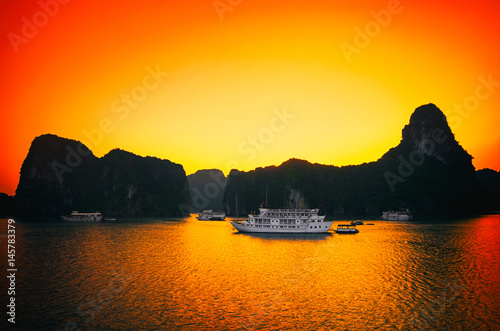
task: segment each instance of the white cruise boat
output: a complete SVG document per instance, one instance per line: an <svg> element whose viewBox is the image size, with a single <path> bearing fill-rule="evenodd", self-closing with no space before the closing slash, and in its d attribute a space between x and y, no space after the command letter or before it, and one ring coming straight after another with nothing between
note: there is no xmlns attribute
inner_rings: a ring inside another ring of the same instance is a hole
<svg viewBox="0 0 500 331"><path fill-rule="evenodd" d="M259 208L260 214L256 215L250 214L248 220L235 220L230 222L236 230L240 232L263 233L324 233L328 232L334 221L324 221L325 216L318 215L320 209L277 209Z"/></svg>
<svg viewBox="0 0 500 331"><path fill-rule="evenodd" d="M101 221L103 217L101 213L100 212L88 213L81 213L77 211L73 211L70 216L61 216L62 219L68 221L78 221L95 222L99 222Z"/></svg>
<svg viewBox="0 0 500 331"><path fill-rule="evenodd" d="M407 220L412 220L412 215L410 211L408 210L404 210L406 211L391 211L383 212L382 216L381 218L385 220L408 221Z"/></svg>
<svg viewBox="0 0 500 331"><path fill-rule="evenodd" d="M225 212L221 211L205 210L203 210L200 214L199 212L197 219L200 220L214 220L221 221L225 220L226 214L225 216Z"/></svg>

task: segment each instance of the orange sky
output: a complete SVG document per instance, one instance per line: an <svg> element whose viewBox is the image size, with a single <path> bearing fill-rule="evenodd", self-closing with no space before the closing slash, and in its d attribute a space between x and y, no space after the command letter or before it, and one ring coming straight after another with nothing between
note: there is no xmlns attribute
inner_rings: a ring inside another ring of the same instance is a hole
<svg viewBox="0 0 500 331"><path fill-rule="evenodd" d="M232 167L244 170L280 163L292 157L333 165L357 164L375 160L400 141L402 128L416 107L433 102L446 113L457 139L474 158L476 169L487 167L500 171L500 132L497 128L500 104L500 47L498 43L500 6L497 1L455 1L444 4L436 1L326 1L213 0L195 1L105 1L97 2L52 0L30 1L21 0L0 2L1 63L0 90L2 153L0 191L14 195L21 165L34 137L49 133L86 142L96 155L100 156L117 147L139 154L161 157L183 165L188 174L207 168L219 168L227 174Z"/></svg>

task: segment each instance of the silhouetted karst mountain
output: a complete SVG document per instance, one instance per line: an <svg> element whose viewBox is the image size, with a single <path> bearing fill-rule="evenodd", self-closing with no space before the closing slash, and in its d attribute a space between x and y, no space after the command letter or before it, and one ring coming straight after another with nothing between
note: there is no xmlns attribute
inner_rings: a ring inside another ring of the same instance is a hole
<svg viewBox="0 0 500 331"><path fill-rule="evenodd" d="M71 206L79 206L83 209L91 208L95 210L102 206L87 206L84 200L93 194L97 194L97 186L92 184L96 176L95 170L98 159L82 144L74 140L60 138L50 134L35 138L32 143L27 156L24 161L21 170L19 183L16 192L18 215L32 215L49 216L71 211ZM87 194L87 190L94 191Z"/></svg>
<svg viewBox="0 0 500 331"><path fill-rule="evenodd" d="M328 214L380 214L383 210L409 208L415 213L471 213L480 211L485 209L486 194L479 181L472 163L472 158L457 142L447 123L445 115L432 103L417 108L412 115L409 124L404 127L400 144L390 150L377 161L354 166L336 167L310 163L306 161L292 159L277 167L260 168L247 172L230 173L224 199L227 203L227 208L233 210L235 205L234 196L238 194L239 212L244 213L256 210L264 198L266 185L268 187L269 207L279 208L300 207L317 207Z"/></svg>
<svg viewBox="0 0 500 331"><path fill-rule="evenodd" d="M109 216L167 216L180 214L179 204L190 202L187 180L182 166L169 161L151 157L142 157L120 150L114 150L101 158L97 158L80 142L51 135L44 135L34 139L21 169L20 181L16 191L17 211L18 215L35 216L55 216L71 212L71 210L90 211L98 210Z"/></svg>
<svg viewBox="0 0 500 331"><path fill-rule="evenodd" d="M433 104L430 104L418 107L410 117L410 123L403 128L402 133L402 139L399 145L395 149L391 149L388 154L395 150L397 154L404 153L420 152L425 155L441 161L446 164L458 163L467 164L472 169L472 158L460 145L456 140L448 124L445 116L440 109Z"/></svg>
<svg viewBox="0 0 500 331"><path fill-rule="evenodd" d="M483 186L487 192L491 200L491 203L496 211L500 211L500 172L495 171L491 169L482 169L477 171L478 178Z"/></svg>
<svg viewBox="0 0 500 331"><path fill-rule="evenodd" d="M192 203L186 176L181 165L152 157L142 157L117 149L100 158L95 157L90 150L77 141L46 134L35 138L21 169L21 175L15 198L0 194L0 212L9 215L14 201L17 206L16 215L56 216L73 210L90 211L99 210L110 216L160 216L175 215L195 209L220 209L221 203L230 214L234 215L237 195L240 215L256 210L268 198L267 206L277 208L319 208L327 214L377 214L390 209L410 208L415 214L436 213L476 213L500 208L500 173L485 168L476 172L472 164L472 158L455 139L444 115L435 105L429 104L417 108L402 131L402 138L398 146L392 148L377 161L354 166L337 167L310 163L303 160L291 159L278 166L260 168L247 172L232 170L226 180L220 170L204 170L190 176ZM224 190L222 200L219 194Z"/></svg>
<svg viewBox="0 0 500 331"><path fill-rule="evenodd" d="M169 161L153 157L141 157L119 149L114 149L102 158L101 173L105 205L103 209L106 214L121 216L146 216L179 215L179 203L189 203L189 191L186 176L182 166Z"/></svg>
<svg viewBox="0 0 500 331"><path fill-rule="evenodd" d="M221 210L224 208L222 200L226 184L226 178L221 170L215 169L208 169L204 170L200 170L193 174L187 176L190 192L192 205L191 211L194 213L204 209Z"/></svg>
<svg viewBox="0 0 500 331"><path fill-rule="evenodd" d="M0 217L7 217L16 215L16 209L15 196L10 196L4 193L0 193Z"/></svg>

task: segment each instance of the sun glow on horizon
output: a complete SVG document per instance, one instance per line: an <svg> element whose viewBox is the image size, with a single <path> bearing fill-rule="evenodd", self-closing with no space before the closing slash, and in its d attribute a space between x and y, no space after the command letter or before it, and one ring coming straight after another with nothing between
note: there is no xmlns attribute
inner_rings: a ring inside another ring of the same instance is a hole
<svg viewBox="0 0 500 331"><path fill-rule="evenodd" d="M318 1L311 4L301 1L273 4L263 0L244 2L223 13L223 21L210 1L148 3L122 2L59 4L57 12L44 23L35 20L37 32L27 37L25 24L44 10L36 0L25 0L16 3L6 2L0 5L4 20L0 24L2 39L1 58L6 65L1 74L2 128L6 159L1 165L0 192L14 194L22 162L34 137L47 133L85 142L96 156L102 156L116 147L143 156L156 156L181 164L188 175L200 169L219 168L227 175L231 167L245 171L270 165L278 165L291 158L305 159L310 162L340 166L375 161L401 140L401 131L416 107L433 102L446 114L458 141L474 158L475 167L500 170L498 122L500 68L498 64L497 25L500 15L499 4L489 2L442 4L429 1L367 1L357 5L347 1ZM357 51L350 54L343 53L342 43L356 47ZM12 33L24 40L13 45ZM383 17L398 2L391 16ZM481 98L474 99L479 88Z"/></svg>

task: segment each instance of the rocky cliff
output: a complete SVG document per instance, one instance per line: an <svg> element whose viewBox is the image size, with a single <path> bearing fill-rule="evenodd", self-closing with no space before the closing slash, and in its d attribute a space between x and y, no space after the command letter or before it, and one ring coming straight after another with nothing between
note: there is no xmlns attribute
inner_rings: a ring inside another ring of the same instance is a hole
<svg viewBox="0 0 500 331"><path fill-rule="evenodd" d="M249 172L231 172L229 176L224 199L227 203L227 209L235 211L235 196L238 195L239 210L242 214L257 209L264 199L267 185L269 200L268 206L276 208L291 207L300 207L319 208L328 214L372 214L379 215L383 210L409 208L416 214L439 213L449 214L458 213L472 213L487 210L487 195L479 181L472 163L472 158L457 142L447 123L445 115L433 103L417 108L411 116L409 124L404 127L400 144L390 150L377 161L354 166L336 167L310 163L302 160L292 159L277 167L260 168Z"/></svg>
<svg viewBox="0 0 500 331"><path fill-rule="evenodd" d="M4 193L0 193L0 218L5 218L10 217L16 215L16 209L15 196L10 196Z"/></svg>
<svg viewBox="0 0 500 331"><path fill-rule="evenodd" d="M187 178L189 185L192 205L190 210L194 213L198 212L204 209L219 210L224 210L223 200L223 196L226 184L226 178L222 171L217 169L206 169L204 170L200 170L193 174L187 176Z"/></svg>
<svg viewBox="0 0 500 331"><path fill-rule="evenodd" d="M44 135L34 139L21 169L20 179L16 192L17 214L25 216L56 216L68 213L73 210L86 211L98 210L109 216L168 216L180 214L179 204L189 204L190 200L186 176L182 166L169 161L150 157L142 157L120 150L114 150L101 158L95 157L89 149L78 141L62 138L52 135Z"/></svg>
<svg viewBox="0 0 500 331"><path fill-rule="evenodd" d="M482 185L485 189L488 194L489 200L490 198L490 203L497 212L500 211L500 171L495 171L491 169L482 169L477 171L478 177Z"/></svg>

